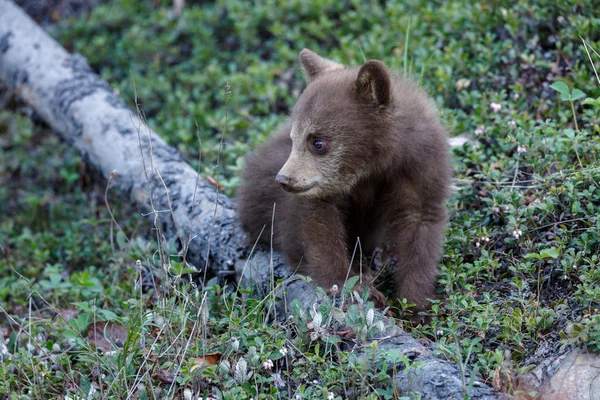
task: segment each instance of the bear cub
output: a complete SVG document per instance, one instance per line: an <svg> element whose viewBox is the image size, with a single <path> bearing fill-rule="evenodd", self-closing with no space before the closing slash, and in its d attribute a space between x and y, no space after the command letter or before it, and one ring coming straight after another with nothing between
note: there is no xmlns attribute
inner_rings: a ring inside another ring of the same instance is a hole
<svg viewBox="0 0 600 400"><path fill-rule="evenodd" d="M446 130L441 124L435 104L413 81L390 72L381 61L372 60L357 68L347 68L305 49L298 56L309 82L293 109L291 116L265 144L246 158L242 185L238 194L240 220L250 239L269 243L272 237L275 248L283 252L290 266L311 277L318 285L330 291L336 284L340 289L349 276L361 274L358 289L369 288L372 297L380 306L386 299L374 286L372 275L367 271L360 271L359 250L350 265L354 248L360 248L365 255L385 243L396 265L396 297L415 304L418 311L426 309L434 295L447 218L445 203L448 198L452 172ZM274 232L271 236L272 219Z"/></svg>

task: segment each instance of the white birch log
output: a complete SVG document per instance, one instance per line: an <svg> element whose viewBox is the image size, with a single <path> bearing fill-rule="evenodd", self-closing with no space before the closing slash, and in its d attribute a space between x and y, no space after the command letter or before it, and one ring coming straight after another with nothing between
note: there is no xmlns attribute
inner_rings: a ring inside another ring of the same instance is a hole
<svg viewBox="0 0 600 400"><path fill-rule="evenodd" d="M183 246L187 248L187 261L199 268L208 268L213 275L234 275L245 284L268 288L273 276L277 279L291 276L280 255L262 248L255 250L251 263L246 263L249 253L247 239L236 220L234 204L198 174L182 158L175 149L169 146L138 117L88 65L84 57L69 54L10 0L0 0L0 78L40 115L63 139L77 150L87 162L102 173L124 195L143 211L149 213L150 219L165 237L179 237ZM422 363L421 367L399 373L397 382L400 390L420 393L423 399L462 399L468 390L472 399L494 399L500 396L493 390L476 379L472 388L468 389L469 373L461 374L457 365L434 357L430 350L406 333L380 342L382 347L395 348L414 361ZM288 302L297 297L307 304L313 299L312 290L300 280L291 280L285 286Z"/></svg>

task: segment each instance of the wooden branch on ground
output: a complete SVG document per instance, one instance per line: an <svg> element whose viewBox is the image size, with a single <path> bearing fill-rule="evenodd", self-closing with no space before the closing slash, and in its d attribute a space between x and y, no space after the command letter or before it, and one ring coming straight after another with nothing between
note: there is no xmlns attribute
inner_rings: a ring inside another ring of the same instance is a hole
<svg viewBox="0 0 600 400"><path fill-rule="evenodd" d="M234 204L186 163L174 148L169 146L138 117L138 113L130 110L108 85L95 74L82 56L70 54L51 38L10 0L0 0L0 78L40 115L63 139L72 146L115 187L146 213L162 237L179 237L187 262L199 268L207 268L215 275L235 274L244 283L266 288L275 279L285 278L291 275L280 254L271 254L268 250L256 249L250 263L246 263L249 253L247 239L236 220ZM469 383L468 374L460 372L457 365L434 357L429 349L406 333L381 341L381 347L393 348L415 361L421 362L422 366L397 375L400 390L411 390L422 395L424 399L462 399L466 390L470 390L470 399L494 399L500 396L489 387L476 380L471 390L464 386ZM300 298L306 305L314 299L312 292L302 280L289 280L285 285L286 299Z"/></svg>

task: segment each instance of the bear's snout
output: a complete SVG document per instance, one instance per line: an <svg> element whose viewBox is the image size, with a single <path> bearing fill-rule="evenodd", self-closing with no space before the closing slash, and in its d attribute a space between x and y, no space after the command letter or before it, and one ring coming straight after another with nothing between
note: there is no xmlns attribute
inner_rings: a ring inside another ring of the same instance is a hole
<svg viewBox="0 0 600 400"><path fill-rule="evenodd" d="M290 183L290 179L288 176L281 174L277 174L275 178L275 181L285 189L289 184Z"/></svg>

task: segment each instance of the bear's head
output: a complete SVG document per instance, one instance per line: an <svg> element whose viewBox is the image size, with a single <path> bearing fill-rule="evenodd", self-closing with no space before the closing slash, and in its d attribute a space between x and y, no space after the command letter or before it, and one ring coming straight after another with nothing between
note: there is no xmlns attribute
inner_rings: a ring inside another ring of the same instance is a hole
<svg viewBox="0 0 600 400"><path fill-rule="evenodd" d="M393 156L394 149L390 139L392 128L391 116L392 92L390 73L381 61L369 61L359 68L346 68L339 64L321 57L305 48L299 55L300 62L306 74L308 85L299 98L291 114L291 131L292 149L288 159L277 175L276 180L286 191L310 198L328 198L350 193L355 185L362 179L369 177L373 172L382 169Z"/></svg>

